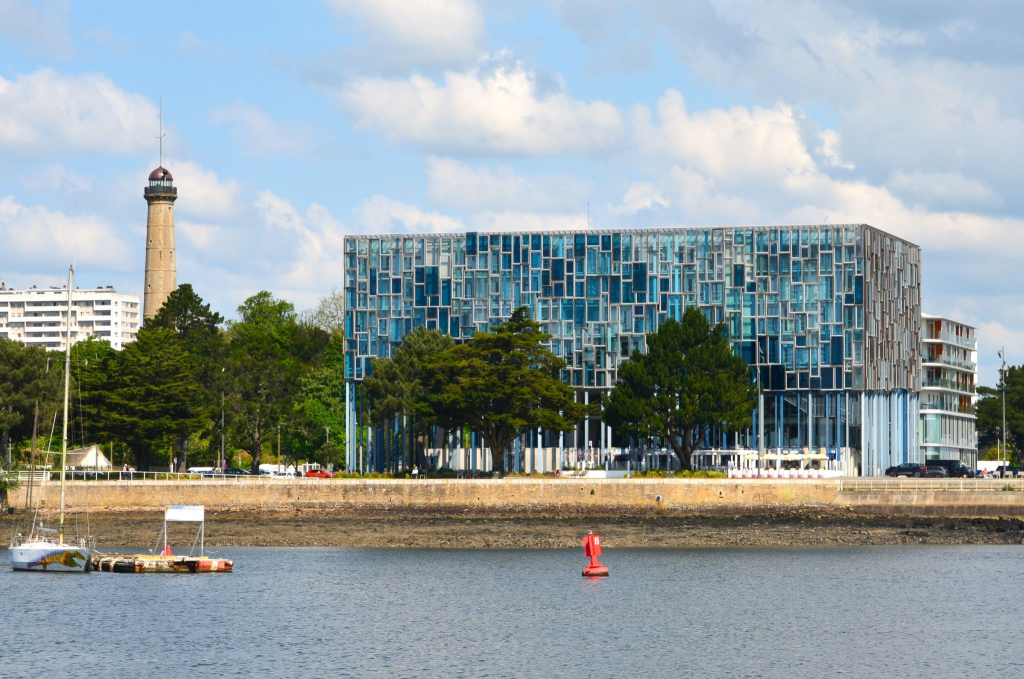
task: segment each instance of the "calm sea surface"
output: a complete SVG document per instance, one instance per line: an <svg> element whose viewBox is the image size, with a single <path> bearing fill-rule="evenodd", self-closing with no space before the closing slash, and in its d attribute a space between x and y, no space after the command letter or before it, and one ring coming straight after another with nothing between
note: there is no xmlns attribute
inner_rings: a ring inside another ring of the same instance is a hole
<svg viewBox="0 0 1024 679"><path fill-rule="evenodd" d="M753 550L608 550L602 559L613 575L601 580L581 579L582 551L483 551L231 548L218 553L235 560L236 572L228 575L46 575L11 572L5 548L0 556L0 677L140 677L144 676L277 677L758 677L1024 677L1020 633L1024 620L1024 547L883 547L873 548Z"/></svg>

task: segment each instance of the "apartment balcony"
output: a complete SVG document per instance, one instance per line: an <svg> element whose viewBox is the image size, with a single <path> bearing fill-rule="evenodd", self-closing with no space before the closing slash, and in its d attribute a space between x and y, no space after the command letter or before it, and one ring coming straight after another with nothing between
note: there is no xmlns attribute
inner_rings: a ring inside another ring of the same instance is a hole
<svg viewBox="0 0 1024 679"><path fill-rule="evenodd" d="M941 332L933 336L923 337L923 342L943 342L975 350L977 346L977 342L976 338L967 338L944 332Z"/></svg>
<svg viewBox="0 0 1024 679"><path fill-rule="evenodd" d="M975 394L975 386L961 383L947 379L930 379L924 378L922 381L922 387L926 388L928 387L941 388L971 394Z"/></svg>
<svg viewBox="0 0 1024 679"><path fill-rule="evenodd" d="M945 412L962 415L972 416L976 416L975 408L972 406L962 406L946 405L939 403L926 403L922 402L920 405L920 410L923 414L926 411L934 411Z"/></svg>
<svg viewBox="0 0 1024 679"><path fill-rule="evenodd" d="M930 364L948 366L958 369L968 371L972 373L976 371L977 363L967 361L944 355L937 355L935 356L929 356L924 358L923 363L926 367Z"/></svg>

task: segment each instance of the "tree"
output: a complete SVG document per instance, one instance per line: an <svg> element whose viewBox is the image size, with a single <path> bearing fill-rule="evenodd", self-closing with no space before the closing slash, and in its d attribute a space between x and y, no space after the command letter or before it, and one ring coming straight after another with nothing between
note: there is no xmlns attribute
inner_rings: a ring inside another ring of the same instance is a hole
<svg viewBox="0 0 1024 679"><path fill-rule="evenodd" d="M304 367L303 362L290 353L297 341L305 355L315 355L320 341L314 338L309 330L297 327L294 309L290 302L275 299L271 293L263 291L247 299L238 309L241 320L230 325L225 374L235 436L242 440L252 458L252 470L257 471L261 461L263 443L290 411Z"/></svg>
<svg viewBox="0 0 1024 679"><path fill-rule="evenodd" d="M724 324L712 328L698 308L688 307L680 323L671 318L661 324L658 331L647 335L647 354L636 351L619 367L617 383L603 404L602 420L617 431L638 438L661 437L671 446L683 469L691 469L692 454L712 427L731 432L749 427L756 402L756 389L752 383L746 363L731 351Z"/></svg>
<svg viewBox="0 0 1024 679"><path fill-rule="evenodd" d="M452 422L462 422L479 432L491 453L493 470L504 471L505 453L515 439L529 431L541 428L552 430L570 430L591 411L590 407L575 403L573 390L558 378L566 363L543 345L551 336L540 331L540 324L531 319L528 307L519 307L505 323L494 326L490 332L476 332L466 344L457 345L437 356L427 367L425 397L432 412Z"/></svg>
<svg viewBox="0 0 1024 679"><path fill-rule="evenodd" d="M6 510L8 503L8 493L12 490L17 490L20 486L17 476L9 470L0 471L0 510Z"/></svg>
<svg viewBox="0 0 1024 679"><path fill-rule="evenodd" d="M35 402L41 403L43 412L50 410L56 396L62 372L58 370L47 372L48 353L45 349L27 345L0 337L0 451L5 459L10 445L30 435Z"/></svg>
<svg viewBox="0 0 1024 679"><path fill-rule="evenodd" d="M316 308L302 312L300 322L320 328L330 334L337 334L342 332L344 328L345 315L344 292L333 289L329 295L321 298Z"/></svg>
<svg viewBox="0 0 1024 679"><path fill-rule="evenodd" d="M301 381L296 404L296 414L294 420L304 436L313 456L321 463L332 464L338 459L339 444L344 443L345 431L345 421L343 340L340 335L335 335L327 352L328 357L322 367L311 370ZM296 441L292 444L298 449L302 442ZM334 436L328 440L328 428ZM313 444L322 440L324 445Z"/></svg>
<svg viewBox="0 0 1024 679"><path fill-rule="evenodd" d="M995 387L981 386L978 390L979 397L976 405L978 441L979 450L998 446L1001 452L1002 441L1003 405L1003 382L1006 386L1006 439L1011 461L1015 460L1019 463L1019 447L1024 438L1024 366L1008 366Z"/></svg>
<svg viewBox="0 0 1024 679"><path fill-rule="evenodd" d="M447 416L454 411L447 409L437 412L428 398L427 367L440 356L454 347L454 340L437 329L430 329L420 326L405 336L400 346L395 350L392 358L371 359L371 374L364 379L363 384L370 407L370 420L379 425L393 419L407 417L412 427L413 438L418 442L415 448L416 466L426 467L426 461L421 440L435 424L448 431L454 424Z"/></svg>
<svg viewBox="0 0 1024 679"><path fill-rule="evenodd" d="M218 313L213 311L193 289L190 284L183 284L170 294L154 318L145 325L150 329L165 329L175 333L193 361L197 377L202 385L202 402L211 413L219 404L221 394L225 392L222 365L224 357L224 342L220 328L225 319ZM200 440L195 431L182 431L179 435L176 451L176 468L183 472L187 466L187 458L193 439ZM212 443L212 438L206 437L206 444Z"/></svg>
<svg viewBox="0 0 1024 679"><path fill-rule="evenodd" d="M160 328L173 331L189 346L194 347L201 345L219 334L219 326L224 323L224 319L219 313L212 311L209 304L204 304L202 298L195 292L190 284L182 284L170 294L154 318L146 323L146 327L153 329Z"/></svg>
<svg viewBox="0 0 1024 679"><path fill-rule="evenodd" d="M144 470L151 466L155 453L181 435L199 429L208 416L201 399L201 386L196 376L194 364L178 337L170 330L143 328L139 332L136 340L110 358L109 389L102 419L104 429L131 449L138 468Z"/></svg>
<svg viewBox="0 0 1024 679"><path fill-rule="evenodd" d="M72 346L72 393L78 394L74 404L79 407L71 409L72 423L68 430L82 434L82 445L88 445L94 441L110 441L114 439L124 442L120 437L121 432L114 423L116 419L113 415L110 397L114 388L113 377L117 369L114 365L117 354L106 340L91 337Z"/></svg>

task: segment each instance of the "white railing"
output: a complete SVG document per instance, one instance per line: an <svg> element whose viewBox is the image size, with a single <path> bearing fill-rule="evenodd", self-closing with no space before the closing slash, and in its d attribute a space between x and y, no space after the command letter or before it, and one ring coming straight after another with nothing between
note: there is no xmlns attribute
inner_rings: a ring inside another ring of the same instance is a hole
<svg viewBox="0 0 1024 679"><path fill-rule="evenodd" d="M914 492L957 491L972 492L983 491L987 492L1000 491L1024 491L1024 478L987 479L955 478L887 478L861 477L848 477L841 480L841 491L859 492Z"/></svg>

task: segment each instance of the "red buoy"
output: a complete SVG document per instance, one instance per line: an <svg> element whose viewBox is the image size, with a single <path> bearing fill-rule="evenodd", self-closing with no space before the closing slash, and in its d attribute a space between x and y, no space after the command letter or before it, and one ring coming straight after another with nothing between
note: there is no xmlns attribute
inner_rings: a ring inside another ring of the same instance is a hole
<svg viewBox="0 0 1024 679"><path fill-rule="evenodd" d="M591 559L590 564L581 572L584 577L608 576L609 572L608 568L597 561L597 557L602 554L600 536L596 535L591 531L583 538L583 543L585 555Z"/></svg>

